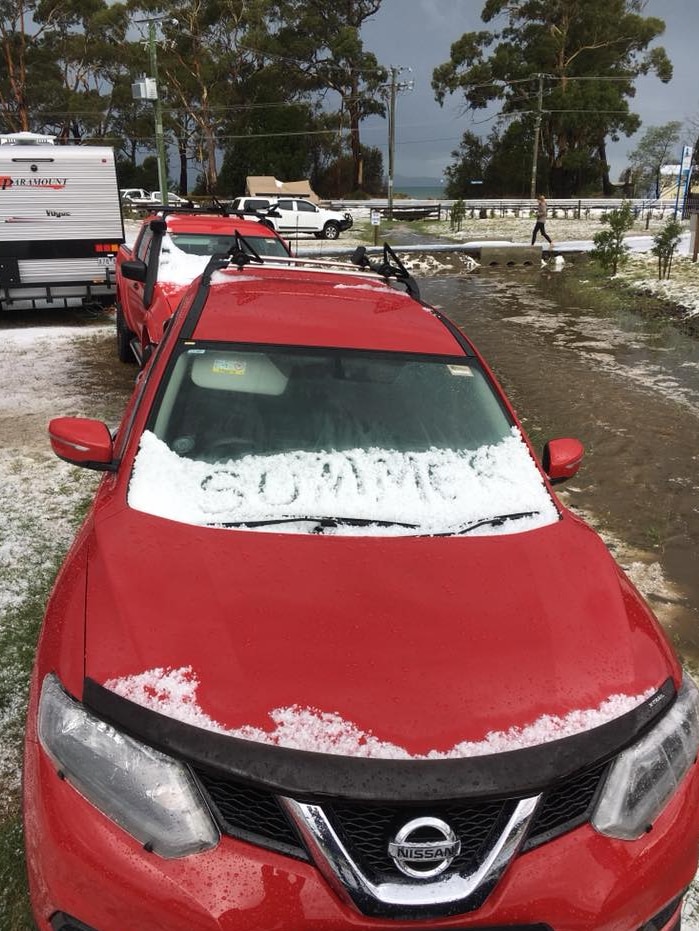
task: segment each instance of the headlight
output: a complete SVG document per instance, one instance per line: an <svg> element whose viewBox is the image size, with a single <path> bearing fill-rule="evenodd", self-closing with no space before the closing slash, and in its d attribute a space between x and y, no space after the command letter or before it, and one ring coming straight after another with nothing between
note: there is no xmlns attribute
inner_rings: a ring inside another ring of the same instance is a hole
<svg viewBox="0 0 699 931"><path fill-rule="evenodd" d="M44 679L39 706L38 729L41 744L63 775L84 797L145 846L165 858L180 857L215 846L219 839L218 831L189 771L176 760L125 735L99 719L65 693L55 676L49 675Z"/></svg>
<svg viewBox="0 0 699 931"><path fill-rule="evenodd" d="M592 824L599 832L612 837L631 840L639 838L651 825L696 759L699 746L699 691L689 676L685 675L675 703L654 728L635 744L620 754L613 764L592 818Z"/></svg>

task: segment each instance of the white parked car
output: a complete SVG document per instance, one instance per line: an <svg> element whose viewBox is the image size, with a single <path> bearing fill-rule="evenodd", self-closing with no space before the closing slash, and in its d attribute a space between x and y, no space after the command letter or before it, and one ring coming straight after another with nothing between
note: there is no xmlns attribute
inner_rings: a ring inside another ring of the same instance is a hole
<svg viewBox="0 0 699 931"><path fill-rule="evenodd" d="M130 188L126 189L120 189L120 195L123 204L140 207L147 206L154 204L158 205L162 204L162 196L160 191L156 191L150 192L144 189ZM168 191L168 206L183 206L189 203L187 199Z"/></svg>
<svg viewBox="0 0 699 931"><path fill-rule="evenodd" d="M183 206L189 203L188 199L180 196L169 191L167 195L169 206ZM160 191L153 191L149 199L151 203L162 204L163 202Z"/></svg>
<svg viewBox="0 0 699 931"><path fill-rule="evenodd" d="M277 231L283 233L310 233L318 238L337 239L341 232L350 228L353 223L352 215L347 211L334 210L318 206L304 198L283 197L273 198L256 196L252 197L238 197L230 204L234 211L262 213L267 216Z"/></svg>
<svg viewBox="0 0 699 931"><path fill-rule="evenodd" d="M119 192L123 203L130 204L144 202L150 202L151 198L151 193L145 189L133 188L120 189Z"/></svg>

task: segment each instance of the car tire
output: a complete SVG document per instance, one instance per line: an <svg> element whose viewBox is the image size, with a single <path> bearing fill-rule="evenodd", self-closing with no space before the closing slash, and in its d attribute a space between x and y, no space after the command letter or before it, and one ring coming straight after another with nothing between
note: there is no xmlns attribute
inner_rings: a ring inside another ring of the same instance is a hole
<svg viewBox="0 0 699 931"><path fill-rule="evenodd" d="M340 233L340 228L338 224L334 221L330 221L325 224L323 231L323 238L331 240L335 240L339 237Z"/></svg>
<svg viewBox="0 0 699 931"><path fill-rule="evenodd" d="M137 361L131 347L131 341L135 336L128 328L125 322L121 305L117 302L116 309L116 332L117 354L120 361L126 363L134 363Z"/></svg>

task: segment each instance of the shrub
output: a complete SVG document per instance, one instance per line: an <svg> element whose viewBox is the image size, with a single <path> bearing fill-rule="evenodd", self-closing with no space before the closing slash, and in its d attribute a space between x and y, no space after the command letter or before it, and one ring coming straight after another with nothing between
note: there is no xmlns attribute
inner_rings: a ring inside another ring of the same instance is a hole
<svg viewBox="0 0 699 931"><path fill-rule="evenodd" d="M624 235L633 225L633 215L631 206L628 201L624 201L620 207L605 214L602 218L602 223L610 227L594 235L593 239L594 247L590 254L592 258L598 262L606 272L611 270L612 275L616 275L618 268L624 265L628 258L629 250L623 240Z"/></svg>
<svg viewBox="0 0 699 931"><path fill-rule="evenodd" d="M466 214L466 207L463 200L459 199L452 206L450 213L450 226L452 230L460 231Z"/></svg>
<svg viewBox="0 0 699 931"><path fill-rule="evenodd" d="M654 238L654 245L650 252L658 257L658 276L659 280L670 278L673 254L679 242L682 230L681 224L675 217L671 217Z"/></svg>

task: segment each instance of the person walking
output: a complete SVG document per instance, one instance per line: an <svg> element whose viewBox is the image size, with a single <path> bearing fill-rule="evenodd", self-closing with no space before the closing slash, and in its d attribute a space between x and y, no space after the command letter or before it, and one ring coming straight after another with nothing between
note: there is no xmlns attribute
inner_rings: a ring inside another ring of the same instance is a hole
<svg viewBox="0 0 699 931"><path fill-rule="evenodd" d="M537 199L536 214L536 222L532 234L531 244L534 245L539 231L548 242L549 244L549 252L553 247L554 243L545 231L545 222L547 218L548 205L544 195L540 194Z"/></svg>

